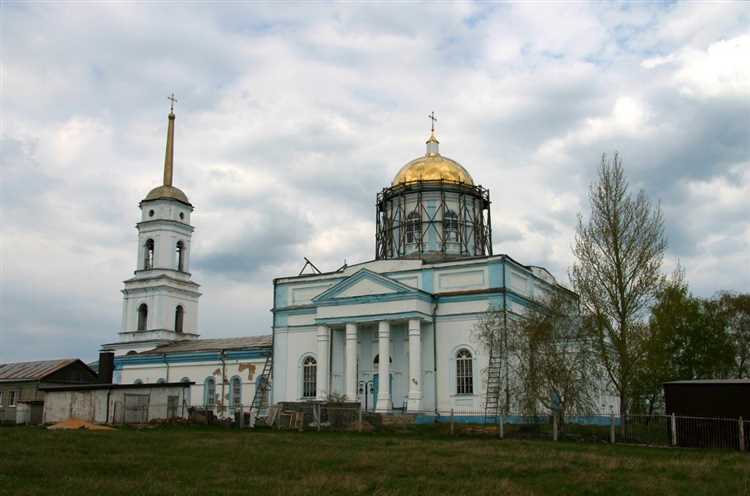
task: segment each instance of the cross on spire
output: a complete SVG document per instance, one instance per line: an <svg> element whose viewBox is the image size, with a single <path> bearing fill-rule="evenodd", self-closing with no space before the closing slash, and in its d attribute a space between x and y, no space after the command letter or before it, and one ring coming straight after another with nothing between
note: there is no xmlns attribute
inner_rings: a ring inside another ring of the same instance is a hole
<svg viewBox="0 0 750 496"><path fill-rule="evenodd" d="M177 101L177 100L174 95L174 93L173 93L168 97L167 97L171 102L170 112L173 113L174 105Z"/></svg>
<svg viewBox="0 0 750 496"><path fill-rule="evenodd" d="M433 110L429 116L428 114L428 118L432 121L431 128L431 132L434 133L435 129L435 122L437 122L437 117L436 119L435 114Z"/></svg>

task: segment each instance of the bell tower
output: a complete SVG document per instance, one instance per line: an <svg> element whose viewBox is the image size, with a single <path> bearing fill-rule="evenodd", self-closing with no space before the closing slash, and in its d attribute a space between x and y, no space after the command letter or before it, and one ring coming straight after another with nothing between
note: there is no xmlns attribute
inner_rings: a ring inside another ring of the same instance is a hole
<svg viewBox="0 0 750 496"><path fill-rule="evenodd" d="M190 266L191 238L194 229L190 223L193 207L184 192L173 186L173 164L175 116L173 106L176 100L171 96L172 104L168 118L167 140L164 167L163 184L151 190L140 203L141 217L136 226L138 237L136 267L133 277L124 281L122 319L119 342L104 346L119 355L133 351L140 352L176 340L194 339L198 337L198 315L199 285L191 280Z"/></svg>

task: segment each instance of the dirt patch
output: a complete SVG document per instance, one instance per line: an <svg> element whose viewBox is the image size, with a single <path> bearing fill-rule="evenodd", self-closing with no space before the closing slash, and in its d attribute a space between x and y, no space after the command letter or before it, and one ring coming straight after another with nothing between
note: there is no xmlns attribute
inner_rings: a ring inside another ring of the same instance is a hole
<svg viewBox="0 0 750 496"><path fill-rule="evenodd" d="M114 428L97 424L79 419L75 418L71 418L64 421L51 425L46 429L55 430L77 430L81 429L95 431L114 431Z"/></svg>

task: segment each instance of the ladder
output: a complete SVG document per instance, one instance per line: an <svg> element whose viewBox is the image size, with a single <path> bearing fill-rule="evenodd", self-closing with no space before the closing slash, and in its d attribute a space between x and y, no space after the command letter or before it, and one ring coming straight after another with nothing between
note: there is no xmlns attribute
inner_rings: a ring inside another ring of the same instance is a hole
<svg viewBox="0 0 750 496"><path fill-rule="evenodd" d="M487 372L487 388L485 402L485 415L484 424L496 424L499 412L502 375L502 357L495 352L496 347L491 347Z"/></svg>
<svg viewBox="0 0 750 496"><path fill-rule="evenodd" d="M269 405L269 393L271 389L271 385L273 366L273 354L269 353L266 358L261 374L256 378L256 387L253 399L251 405L251 416L257 419L260 416L265 413Z"/></svg>

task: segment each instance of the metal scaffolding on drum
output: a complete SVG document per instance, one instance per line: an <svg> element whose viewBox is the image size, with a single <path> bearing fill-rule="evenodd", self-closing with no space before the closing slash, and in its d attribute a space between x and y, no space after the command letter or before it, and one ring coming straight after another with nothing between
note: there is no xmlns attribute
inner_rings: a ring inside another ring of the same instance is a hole
<svg viewBox="0 0 750 496"><path fill-rule="evenodd" d="M398 184L384 189L377 195L376 210L376 259L411 258L430 258L445 259L492 255L492 241L489 191L481 186L447 181L424 181L420 180Z"/></svg>

